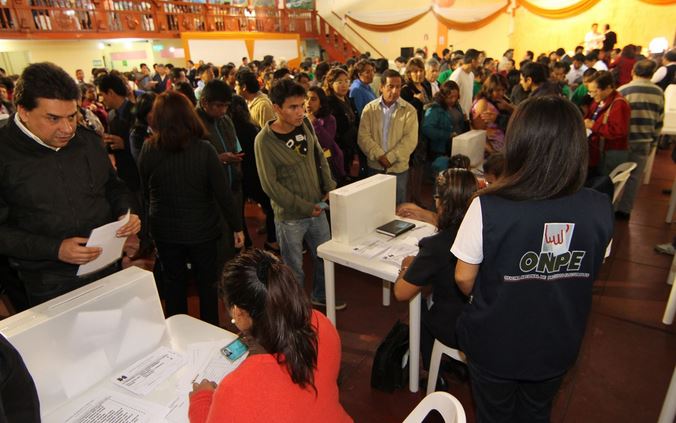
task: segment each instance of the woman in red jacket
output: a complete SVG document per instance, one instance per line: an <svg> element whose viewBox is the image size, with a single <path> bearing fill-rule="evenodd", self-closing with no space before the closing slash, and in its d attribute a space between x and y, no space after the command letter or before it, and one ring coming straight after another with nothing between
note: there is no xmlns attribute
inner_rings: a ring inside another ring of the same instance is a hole
<svg viewBox="0 0 676 423"><path fill-rule="evenodd" d="M290 269L274 256L261 250L246 250L227 264L219 288L234 323L244 334L244 341L249 349L249 356L217 385L213 382L206 380L194 385L190 400L189 418L191 423L204 422L308 422L339 423L352 421L339 402L337 380L340 364L340 340L336 329L325 316L311 308L310 301Z"/></svg>
<svg viewBox="0 0 676 423"><path fill-rule="evenodd" d="M633 67L636 62L636 47L632 43L623 48L621 53L609 66L611 72L615 74L615 79L618 87L631 82L632 78L632 73Z"/></svg>
<svg viewBox="0 0 676 423"><path fill-rule="evenodd" d="M607 175L618 165L628 160L628 145L629 125L631 110L627 101L614 89L612 73L605 71L601 71L593 75L589 85L589 94L594 100L589 108L584 121L585 125L588 130L590 146L589 150L590 158L589 164L590 176Z"/></svg>

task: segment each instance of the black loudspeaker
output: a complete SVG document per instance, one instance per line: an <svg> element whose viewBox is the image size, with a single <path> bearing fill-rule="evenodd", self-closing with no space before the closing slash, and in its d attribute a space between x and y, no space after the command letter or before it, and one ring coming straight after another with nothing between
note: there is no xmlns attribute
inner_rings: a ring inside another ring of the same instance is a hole
<svg viewBox="0 0 676 423"><path fill-rule="evenodd" d="M406 59L407 60L412 57L413 57L414 53L414 48L412 47L404 47L400 48L400 55Z"/></svg>

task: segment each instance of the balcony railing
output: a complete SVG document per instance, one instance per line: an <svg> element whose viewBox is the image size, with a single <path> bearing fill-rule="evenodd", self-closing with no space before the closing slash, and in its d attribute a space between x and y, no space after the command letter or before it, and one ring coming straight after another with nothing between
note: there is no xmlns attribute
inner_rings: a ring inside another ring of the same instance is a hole
<svg viewBox="0 0 676 423"><path fill-rule="evenodd" d="M180 1L141 0L0 0L0 33L3 37L30 33L34 36L62 33L96 34L101 35L124 32L142 33L148 36L158 35L175 36L182 31L247 31L270 32L292 32L314 37L317 33L316 10L264 8L266 7L246 8L227 4Z"/></svg>
<svg viewBox="0 0 676 423"><path fill-rule="evenodd" d="M316 39L333 60L342 60L358 54L357 50L336 30L317 14L316 10L300 9L281 9L270 7L247 8L228 4L205 2L146 0L0 0L0 38L103 38L126 37L151 38L178 38L181 32L210 32L217 31L298 33L303 38Z"/></svg>

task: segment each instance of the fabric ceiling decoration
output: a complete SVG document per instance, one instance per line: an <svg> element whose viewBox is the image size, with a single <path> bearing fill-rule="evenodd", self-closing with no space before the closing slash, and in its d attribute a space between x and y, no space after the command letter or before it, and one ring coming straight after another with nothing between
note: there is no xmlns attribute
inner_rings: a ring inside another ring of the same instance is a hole
<svg viewBox="0 0 676 423"><path fill-rule="evenodd" d="M578 15L589 9L599 2L601 0L582 0L572 3L565 7L555 9L542 7L534 3L543 3L542 1L532 0L517 0L518 4L524 7L532 13L542 17L553 19L563 19Z"/></svg>
<svg viewBox="0 0 676 423"><path fill-rule="evenodd" d="M667 5L676 4L676 0L639 0L645 3L656 5Z"/></svg>
<svg viewBox="0 0 676 423"><path fill-rule="evenodd" d="M482 7L460 8L455 7L443 8L436 5L433 6L433 11L440 21L450 28L457 30L469 31L478 29L484 26L501 14L506 11L509 6L509 2L505 0L494 4L490 4Z"/></svg>
<svg viewBox="0 0 676 423"><path fill-rule="evenodd" d="M430 10L430 6L421 7L421 8L402 10L389 10L377 11L355 12L347 11L346 16L355 22L359 24L374 26L384 26L397 25L409 22L419 18Z"/></svg>

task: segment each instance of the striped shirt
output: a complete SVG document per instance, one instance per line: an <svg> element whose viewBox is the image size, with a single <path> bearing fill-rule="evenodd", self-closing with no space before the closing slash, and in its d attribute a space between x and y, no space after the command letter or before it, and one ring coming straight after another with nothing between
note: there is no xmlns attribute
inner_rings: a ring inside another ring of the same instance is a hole
<svg viewBox="0 0 676 423"><path fill-rule="evenodd" d="M618 90L625 99L629 102L631 109L629 143L637 143L654 142L658 137L663 124L664 116L664 93L657 85L645 79L639 79L631 82L620 87Z"/></svg>

